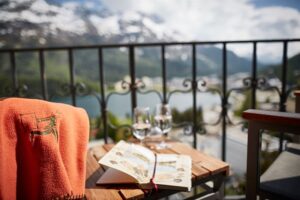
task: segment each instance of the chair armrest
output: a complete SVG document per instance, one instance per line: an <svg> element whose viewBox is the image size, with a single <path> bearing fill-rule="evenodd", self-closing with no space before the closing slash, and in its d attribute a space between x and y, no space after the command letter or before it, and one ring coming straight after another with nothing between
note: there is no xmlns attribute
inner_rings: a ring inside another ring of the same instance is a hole
<svg viewBox="0 0 300 200"><path fill-rule="evenodd" d="M300 113L300 90L298 90L294 92L294 94L296 97L295 111L296 113Z"/></svg>
<svg viewBox="0 0 300 200"><path fill-rule="evenodd" d="M274 123L284 125L300 126L300 113L292 113L282 112L270 111L258 110L251 109L244 111L242 116L246 119L252 121L261 122Z"/></svg>
<svg viewBox="0 0 300 200"><path fill-rule="evenodd" d="M267 111L250 109L243 112L243 118L249 121L248 132L247 158L247 175L246 196L247 200L256 200L259 189L259 160L258 162L259 155L260 139L261 129L268 130L279 131L297 134L300 134L300 113L291 113L271 111Z"/></svg>

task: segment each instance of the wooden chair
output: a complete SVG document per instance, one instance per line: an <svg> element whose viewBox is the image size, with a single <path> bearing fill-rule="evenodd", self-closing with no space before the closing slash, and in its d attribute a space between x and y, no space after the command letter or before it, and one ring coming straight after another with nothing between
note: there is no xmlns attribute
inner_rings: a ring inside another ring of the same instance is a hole
<svg viewBox="0 0 300 200"><path fill-rule="evenodd" d="M250 200L256 200L258 195L263 199L300 199L300 144L288 144L286 150L281 153L263 175L259 178L259 151L261 139L261 130L270 130L291 133L300 135L300 91L297 92L295 92L296 98L296 113L289 113L268 111L256 110L248 110L243 113L243 117L249 121L248 132L248 141L247 164L247 175L246 198Z"/></svg>

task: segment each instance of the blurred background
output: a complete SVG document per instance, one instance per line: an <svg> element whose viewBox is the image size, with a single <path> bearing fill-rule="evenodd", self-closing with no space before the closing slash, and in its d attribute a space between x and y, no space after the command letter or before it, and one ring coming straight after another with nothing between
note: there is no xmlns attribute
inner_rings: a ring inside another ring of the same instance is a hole
<svg viewBox="0 0 300 200"><path fill-rule="evenodd" d="M64 47L52 51L44 50L43 58L48 100L72 104L70 92L64 86L74 78L83 91L88 88L89 94L76 96L77 105L86 109L91 119L91 141L103 139L102 109L101 105L99 63L98 51L91 45L103 45L116 44L115 47L103 49L103 89L107 95L108 120L111 125L108 129L110 139L116 141L128 137L131 132L127 129L115 129L114 126L131 125L131 98L123 82L130 83L130 52L126 46L118 46L118 44L137 43L162 43L167 42L261 40L270 39L300 39L300 2L296 0L162 0L89 0L0 0L0 64L0 97L7 96L11 91L12 81L19 84L18 96L33 97L41 97L42 91L40 76L39 52L29 48ZM220 119L223 108L220 93L216 92L221 90L226 79L228 98L226 129L226 161L230 163L232 172L226 187L226 195L235 195L244 194L245 183L247 135L243 130L244 124L240 123L242 111L251 107L251 92L244 81L253 73L253 43L228 43L226 47L227 76L222 73L224 51L222 44L214 43L196 46L196 78L206 83L196 94L196 104L197 118L200 123L197 140L197 148L207 153L223 159L221 145L224 131ZM281 41L256 43L256 59L257 77L261 77L261 87L256 90L255 106L260 109L273 110L280 110L280 105L286 104L286 111L294 111L294 98L292 93L288 93L285 103L281 101L279 92L282 88L282 69L285 47L287 60L285 85L289 89L300 85L300 41L290 42L286 48ZM172 45L165 47L165 59L167 92L172 94L169 99L172 110L174 124L193 120L193 95L190 86L183 85L183 81L192 77L192 47L187 45ZM154 46L137 46L134 52L135 76L145 84L145 90L155 90L162 93L161 48ZM280 144L278 133L270 133L263 136L263 148L266 159L262 160L263 170L276 156ZM137 96L137 106L150 106L153 114L155 105L162 100L155 92L145 94L141 91ZM191 126L174 128L170 137L178 138L192 145L193 136L186 133ZM72 51L72 61L75 77L70 77L69 55L66 46L86 46ZM11 70L12 58L9 49L28 49L28 51L14 51L14 78L11 78ZM177 89L185 92L173 93ZM286 136L285 141L290 139Z"/></svg>

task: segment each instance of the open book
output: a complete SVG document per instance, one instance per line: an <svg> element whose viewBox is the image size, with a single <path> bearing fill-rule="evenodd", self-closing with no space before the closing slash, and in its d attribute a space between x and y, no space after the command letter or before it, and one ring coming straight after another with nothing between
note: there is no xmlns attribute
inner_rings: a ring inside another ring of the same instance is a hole
<svg viewBox="0 0 300 200"><path fill-rule="evenodd" d="M126 143L125 141L120 141L103 157L99 161L99 163L107 168L107 169L97 182L97 184L138 184L143 189L150 189L154 188L167 189L175 189L189 191L191 187L191 160L190 156L173 154L157 154L146 148L139 145Z"/></svg>

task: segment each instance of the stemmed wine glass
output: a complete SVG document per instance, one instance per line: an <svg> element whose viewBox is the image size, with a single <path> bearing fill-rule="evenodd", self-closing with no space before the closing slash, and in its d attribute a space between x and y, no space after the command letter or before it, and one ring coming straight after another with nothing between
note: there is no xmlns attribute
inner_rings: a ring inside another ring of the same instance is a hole
<svg viewBox="0 0 300 200"><path fill-rule="evenodd" d="M133 128L133 134L136 138L140 140L140 144L142 144L143 141L149 132L151 128L151 124L150 117L149 107L136 107L134 110L134 116L132 128Z"/></svg>
<svg viewBox="0 0 300 200"><path fill-rule="evenodd" d="M172 127L172 118L171 109L169 105L167 104L157 104L156 107L154 119L154 125L160 129L161 130L160 132L162 139L161 143L157 145L158 150L159 149L163 149L168 147L168 146L167 142L166 144L164 138L165 136L163 135L167 135L170 131Z"/></svg>

